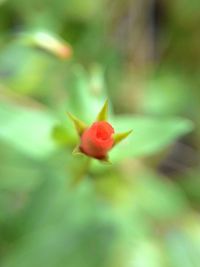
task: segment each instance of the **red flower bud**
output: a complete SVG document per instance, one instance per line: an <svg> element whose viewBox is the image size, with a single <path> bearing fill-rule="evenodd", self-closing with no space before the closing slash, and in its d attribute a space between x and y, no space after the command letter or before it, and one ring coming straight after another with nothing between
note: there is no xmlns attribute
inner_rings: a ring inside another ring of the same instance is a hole
<svg viewBox="0 0 200 267"><path fill-rule="evenodd" d="M107 154L107 153L112 147L114 143L113 134L114 134L114 130L113 128L108 122L104 121L100 121L92 124L92 126L86 129L81 136L81 140L80 149L81 151L89 156L99 159L101 159L106 158Z"/></svg>
<svg viewBox="0 0 200 267"><path fill-rule="evenodd" d="M95 158L103 162L109 163L108 151L127 137L132 131L123 132L119 133L113 133L115 132L112 126L107 122L108 100L106 100L96 119L96 122L89 127L83 122L70 113L68 113L69 118L73 121L75 127L80 139L80 143L74 148L73 155L84 154L90 157Z"/></svg>

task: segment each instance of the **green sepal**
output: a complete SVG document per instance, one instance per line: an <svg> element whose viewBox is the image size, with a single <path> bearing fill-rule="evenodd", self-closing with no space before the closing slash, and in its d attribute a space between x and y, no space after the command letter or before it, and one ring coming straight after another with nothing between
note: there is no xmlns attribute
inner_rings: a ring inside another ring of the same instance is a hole
<svg viewBox="0 0 200 267"><path fill-rule="evenodd" d="M98 115L96 120L99 121L107 121L108 111L108 100L107 98L103 106Z"/></svg>
<svg viewBox="0 0 200 267"><path fill-rule="evenodd" d="M120 133L118 133L114 134L113 137L114 141L114 145L113 146L117 145L119 143L129 136L132 132L132 130L129 131Z"/></svg>
<svg viewBox="0 0 200 267"><path fill-rule="evenodd" d="M80 120L70 113L68 111L67 114L70 119L74 124L76 130L79 136L81 136L87 127L85 123Z"/></svg>
<svg viewBox="0 0 200 267"><path fill-rule="evenodd" d="M77 156L86 155L81 151L79 146L76 146L73 151L72 154L73 156Z"/></svg>

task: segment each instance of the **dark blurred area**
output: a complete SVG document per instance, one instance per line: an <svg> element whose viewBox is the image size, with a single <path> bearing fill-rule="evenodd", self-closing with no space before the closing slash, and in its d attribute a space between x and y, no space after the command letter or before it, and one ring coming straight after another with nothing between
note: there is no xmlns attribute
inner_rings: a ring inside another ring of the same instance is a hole
<svg viewBox="0 0 200 267"><path fill-rule="evenodd" d="M200 261L200 104L200 4L199 0L178 0L174 1L158 0L80 0L52 1L0 0L0 202L0 267L7 267L138 267L200 267ZM110 153L111 166L92 160L90 167L86 157L73 157L72 152L78 141L75 130L65 113L70 111L89 125L94 121L96 115L107 98L109 99L109 118L117 132L133 129L133 133Z"/></svg>

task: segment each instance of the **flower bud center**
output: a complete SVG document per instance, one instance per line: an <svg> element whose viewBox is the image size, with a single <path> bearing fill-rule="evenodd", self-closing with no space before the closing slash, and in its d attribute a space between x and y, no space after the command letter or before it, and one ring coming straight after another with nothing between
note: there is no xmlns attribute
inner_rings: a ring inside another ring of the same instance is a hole
<svg viewBox="0 0 200 267"><path fill-rule="evenodd" d="M98 139L105 140L109 138L109 134L104 127L98 127L97 129L96 136Z"/></svg>

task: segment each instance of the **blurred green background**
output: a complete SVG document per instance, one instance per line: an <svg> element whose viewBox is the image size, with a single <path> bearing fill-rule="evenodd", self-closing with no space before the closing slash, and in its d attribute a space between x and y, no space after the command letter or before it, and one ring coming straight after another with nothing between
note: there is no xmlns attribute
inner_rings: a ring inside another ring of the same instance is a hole
<svg viewBox="0 0 200 267"><path fill-rule="evenodd" d="M174 1L160 0L80 0L52 1L0 0L0 267L188 267L200 267L200 261L200 103L200 36L199 32L200 18L200 0L178 0ZM88 170L86 157L73 157L71 153L78 140L73 126L65 114L68 110L87 123L92 123L106 98L109 98L110 120L117 132L133 129L133 134L110 152L111 165L104 165L94 160ZM80 183L73 183L78 178Z"/></svg>

